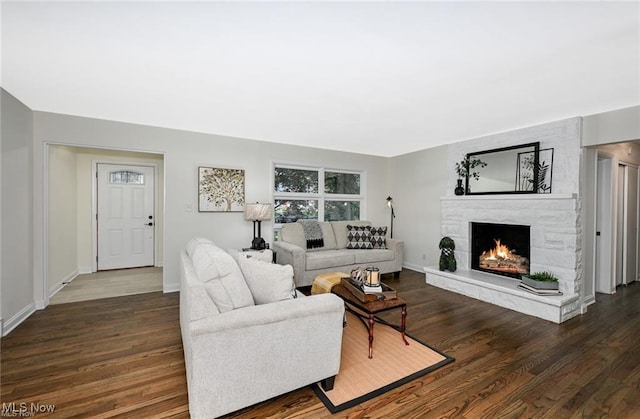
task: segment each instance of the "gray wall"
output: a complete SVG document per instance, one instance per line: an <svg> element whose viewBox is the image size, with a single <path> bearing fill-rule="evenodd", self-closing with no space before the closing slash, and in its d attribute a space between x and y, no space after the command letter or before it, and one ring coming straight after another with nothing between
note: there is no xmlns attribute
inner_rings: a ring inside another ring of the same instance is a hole
<svg viewBox="0 0 640 419"><path fill-rule="evenodd" d="M440 198L446 195L447 179L447 145L433 148L395 157L390 160L389 165L390 183L396 210L396 218L394 222L394 237L405 241L405 253L404 266L421 272L425 266L437 265L440 253L438 245L441 238L440 217Z"/></svg>
<svg viewBox="0 0 640 419"><path fill-rule="evenodd" d="M368 200L362 212L364 217L379 225L387 225L385 198L389 195L387 159L360 154L339 152L212 135L41 112L34 112L34 176L42 177L45 164L45 145L49 143L91 147L111 148L163 154L165 165L165 226L164 291L178 290L179 285L178 254L189 239L195 236L209 237L223 248L239 248L248 246L252 237L252 224L244 220L242 213L198 213L197 208L197 166L227 167L244 169L246 178L246 201L269 202L273 162L284 162L340 169L363 170L367 175L366 191ZM44 207L41 200L45 190L37 182L34 186L34 233L36 238L42 237L44 229L42 222ZM36 269L35 276L36 305L44 305L47 297L40 271ZM34 248L35 264L42 264L44 257L40 248ZM263 231L269 231L271 224L263 223Z"/></svg>
<svg viewBox="0 0 640 419"><path fill-rule="evenodd" d="M595 230L596 208L596 191L597 181L596 176L597 150L606 151L614 156L614 168L619 161L637 164L640 159L640 147L638 143L640 139L640 106L627 108L584 117L582 123L582 144L583 148L581 185L584 236L583 245L584 258L583 283L583 295L592 297L590 303L595 302Z"/></svg>
<svg viewBox="0 0 640 419"><path fill-rule="evenodd" d="M7 92L0 88L1 102L1 172L2 189L1 230L1 258L2 262L0 286L1 290L0 310L3 321L3 333L6 333L31 314L35 309L34 303L33 270L33 251L34 245L32 225L33 213L32 140L32 128L33 124L32 111Z"/></svg>
<svg viewBox="0 0 640 419"><path fill-rule="evenodd" d="M452 153L451 146L442 146L388 159L366 155L279 144L42 112L33 112L6 92L2 90L2 153L0 177L2 182L1 217L2 240L0 244L2 267L0 308L6 329L17 325L36 308L44 308L48 302L50 284L45 281L45 270L49 268L46 258L45 234L46 188L42 185L47 176L49 145L114 149L163 155L164 162L165 221L164 242L164 291L175 291L179 288L178 253L192 236L210 237L223 248L238 248L247 246L252 236L252 224L244 220L241 213L198 213L197 208L197 166L240 168L246 171L246 201L271 201L272 166L273 162L365 171L367 175L366 189L367 199L361 216L377 225L389 225L390 212L386 205L386 196L391 195L394 199L397 217L394 221L394 237L405 241L405 267L421 271L424 266L436 265L439 255L438 243L440 239L440 197L452 194L453 164L452 154L462 154L461 145L452 147L461 153ZM579 169L577 165L569 177L574 184ZM267 221L262 230L268 232L272 226ZM590 127L602 127L609 124L594 124ZM633 128L633 117L628 119Z"/></svg>
<svg viewBox="0 0 640 419"><path fill-rule="evenodd" d="M78 251L77 228L78 221L77 202L77 160L75 150L70 147L49 147L49 163L47 176L48 190L49 226L47 238L48 254L48 263L49 293L59 290L63 286L63 282L72 281L78 273L78 262L77 255Z"/></svg>
<svg viewBox="0 0 640 419"><path fill-rule="evenodd" d="M583 130L582 145L586 147L596 145L627 141L640 140L640 106L635 106L627 108L591 115L583 118Z"/></svg>

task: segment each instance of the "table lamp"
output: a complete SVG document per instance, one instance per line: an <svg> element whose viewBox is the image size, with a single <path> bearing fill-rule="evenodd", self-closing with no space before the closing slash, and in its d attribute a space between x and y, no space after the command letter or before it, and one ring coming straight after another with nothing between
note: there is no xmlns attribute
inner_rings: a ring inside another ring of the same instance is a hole
<svg viewBox="0 0 640 419"><path fill-rule="evenodd" d="M253 239L251 249L258 250L265 249L265 241L261 236L261 221L270 220L272 216L271 204L265 203L255 203L246 203L244 209L244 215L246 220L253 221ZM256 232L256 223L257 225L257 235Z"/></svg>

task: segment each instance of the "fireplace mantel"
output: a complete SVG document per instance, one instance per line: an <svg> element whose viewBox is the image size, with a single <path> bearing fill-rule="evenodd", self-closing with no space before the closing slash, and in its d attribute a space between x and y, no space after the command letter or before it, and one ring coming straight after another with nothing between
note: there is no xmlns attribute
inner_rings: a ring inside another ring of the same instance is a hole
<svg viewBox="0 0 640 419"><path fill-rule="evenodd" d="M464 201L501 200L499 201L510 200L573 200L577 199L576 194L566 194L558 193L556 194L499 194L477 195L449 196L444 196L440 198L441 200Z"/></svg>

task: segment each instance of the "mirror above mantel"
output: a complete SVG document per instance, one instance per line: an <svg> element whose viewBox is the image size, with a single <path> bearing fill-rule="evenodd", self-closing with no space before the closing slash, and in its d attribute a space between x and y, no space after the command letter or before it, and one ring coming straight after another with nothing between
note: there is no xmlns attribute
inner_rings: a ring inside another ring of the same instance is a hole
<svg viewBox="0 0 640 419"><path fill-rule="evenodd" d="M539 176L544 176L546 181L547 173L540 173L540 147L539 142L520 145L468 153L466 157L468 162L476 162L475 167L470 167L465 180L467 195L500 194L517 194L550 193L550 179L548 188L541 184Z"/></svg>

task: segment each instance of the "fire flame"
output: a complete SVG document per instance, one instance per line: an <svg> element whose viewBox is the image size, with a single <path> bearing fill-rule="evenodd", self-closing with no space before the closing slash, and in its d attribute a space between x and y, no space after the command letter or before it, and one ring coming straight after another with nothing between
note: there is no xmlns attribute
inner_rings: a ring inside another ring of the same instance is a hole
<svg viewBox="0 0 640 419"><path fill-rule="evenodd" d="M500 239L493 239L496 245L493 249L483 252L482 258L486 260L509 259L513 258L513 254L511 250L505 245L501 244Z"/></svg>

